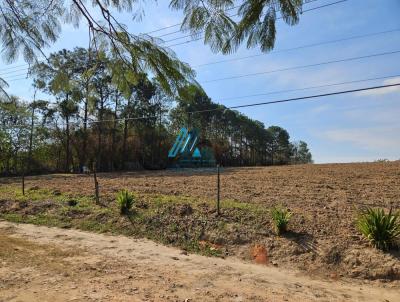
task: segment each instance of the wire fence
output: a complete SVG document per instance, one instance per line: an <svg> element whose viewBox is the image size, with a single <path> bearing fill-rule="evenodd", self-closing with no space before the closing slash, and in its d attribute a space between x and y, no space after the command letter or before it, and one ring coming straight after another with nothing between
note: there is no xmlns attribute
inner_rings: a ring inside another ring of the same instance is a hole
<svg viewBox="0 0 400 302"><path fill-rule="evenodd" d="M390 162L341 164L313 164L294 166L256 167L225 167L191 168L178 168L156 171L140 170L125 172L96 173L95 168L84 174L55 174L32 176L26 177L23 173L20 177L8 178L0 178L0 185L5 186L20 186L20 193L29 197L31 187L49 190L59 190L67 194L93 196L94 203L101 204L110 200L118 191L126 189L140 194L151 195L172 196L183 201L188 198L194 200L200 204L205 201L214 203L217 215L221 215L224 211L224 203L231 202L269 207L280 203L290 208L299 208L303 205L317 207L321 211L334 212L353 211L367 207L371 207L391 209L400 209L400 191L398 178L396 186L396 171L400 166L400 161ZM383 171L387 177L380 177Z"/></svg>

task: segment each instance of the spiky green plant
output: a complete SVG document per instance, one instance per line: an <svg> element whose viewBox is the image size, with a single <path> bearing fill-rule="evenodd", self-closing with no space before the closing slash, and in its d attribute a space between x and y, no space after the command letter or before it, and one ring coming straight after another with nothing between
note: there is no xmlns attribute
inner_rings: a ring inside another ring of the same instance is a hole
<svg viewBox="0 0 400 302"><path fill-rule="evenodd" d="M400 223L399 219L400 215L400 212L393 212L391 208L388 214L382 209L374 209L369 207L362 211L361 211L357 219L356 224L357 228L366 239L369 240L372 245L378 249L387 250L392 247L396 244L396 240L400 237Z"/></svg>
<svg viewBox="0 0 400 302"><path fill-rule="evenodd" d="M130 192L126 190L123 190L117 193L116 201L120 210L121 215L128 215L131 210L133 205L135 201L134 197Z"/></svg>
<svg viewBox="0 0 400 302"><path fill-rule="evenodd" d="M273 220L277 234L279 235L285 233L287 230L287 226L289 222L292 215L287 209L280 207L275 207L271 209L271 216Z"/></svg>

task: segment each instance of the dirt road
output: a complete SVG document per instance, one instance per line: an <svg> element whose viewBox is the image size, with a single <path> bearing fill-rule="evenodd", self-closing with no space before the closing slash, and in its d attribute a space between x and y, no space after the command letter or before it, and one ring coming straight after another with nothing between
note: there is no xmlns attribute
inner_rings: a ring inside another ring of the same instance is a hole
<svg viewBox="0 0 400 302"><path fill-rule="evenodd" d="M234 258L224 259L210 258L197 255L187 255L176 249L159 245L151 241L142 239L138 240L121 236L112 236L89 233L76 230L66 230L0 221L0 301L169 301L362 301L400 301L400 290L387 285L339 280L314 280L298 273L290 272L274 267L244 263Z"/></svg>

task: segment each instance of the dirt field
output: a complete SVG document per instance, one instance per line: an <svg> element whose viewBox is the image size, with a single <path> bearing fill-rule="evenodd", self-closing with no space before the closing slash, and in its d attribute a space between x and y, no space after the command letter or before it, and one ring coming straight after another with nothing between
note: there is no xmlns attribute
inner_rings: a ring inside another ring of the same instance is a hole
<svg viewBox="0 0 400 302"><path fill-rule="evenodd" d="M256 168L231 168L222 170L221 181L222 217L215 216L216 182L215 171L172 171L99 174L99 178L102 206L93 205L93 180L92 176L68 175L58 175L31 177L26 180L27 196L22 197L19 192L19 179L0 179L0 217L12 221L121 234L139 238L146 237L164 244L176 246L188 251L221 256L234 256L248 262L252 261L251 249L256 244L264 245L267 250L269 264L281 268L299 269L309 275L332 280L355 278L377 282L389 282L390 286L400 287L400 251L381 252L371 248L355 229L354 222L359 208L367 205L400 209L400 162L384 163L309 165ZM138 201L136 208L137 214L130 223L120 216L115 206L115 193L124 188L136 192ZM275 235L268 210L276 204L286 205L293 214L287 235L280 237ZM71 197L78 206L69 205Z"/></svg>
<svg viewBox="0 0 400 302"><path fill-rule="evenodd" d="M221 197L242 202L258 203L268 206L278 203L286 204L290 207L318 207L320 212L325 207L345 206L358 203L382 206L392 206L400 207L400 161L383 163L337 164L285 166L271 167L235 168L221 169ZM128 173L108 173L99 175L99 180L102 193L113 193L123 188L145 193L155 193L213 199L216 197L216 176L214 170L195 171L197 170L173 171L144 171ZM53 175L47 176L34 177L27 181L28 186L37 186L84 194L93 194L93 177L78 175ZM0 179L0 184L8 181Z"/></svg>
<svg viewBox="0 0 400 302"><path fill-rule="evenodd" d="M179 250L159 245L147 240L137 240L120 236L108 236L73 230L67 230L29 225L19 225L0 221L0 301L191 301L379 301L394 302L400 300L400 293L397 289L362 283L358 281L321 281L273 267L244 263L237 259L231 258L226 260L195 255L187 255Z"/></svg>

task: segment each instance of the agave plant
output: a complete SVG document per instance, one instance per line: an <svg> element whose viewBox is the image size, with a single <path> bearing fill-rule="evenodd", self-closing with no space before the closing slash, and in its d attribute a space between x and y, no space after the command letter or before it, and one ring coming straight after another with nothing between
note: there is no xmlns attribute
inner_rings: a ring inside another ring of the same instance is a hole
<svg viewBox="0 0 400 302"><path fill-rule="evenodd" d="M121 215L125 215L129 214L130 210L131 210L135 200L133 195L129 192L126 190L121 190L117 195L116 201L120 210Z"/></svg>
<svg viewBox="0 0 400 302"><path fill-rule="evenodd" d="M378 249L387 250L395 245L400 236L400 223L399 219L400 215L400 212L393 212L391 208L387 215L384 210L380 209L367 208L361 212L357 219L356 224L357 228L366 239L369 240L372 245Z"/></svg>
<svg viewBox="0 0 400 302"><path fill-rule="evenodd" d="M287 209L280 207L275 207L271 209L271 214L275 227L276 231L278 235L285 233L287 230L287 226L292 215Z"/></svg>

